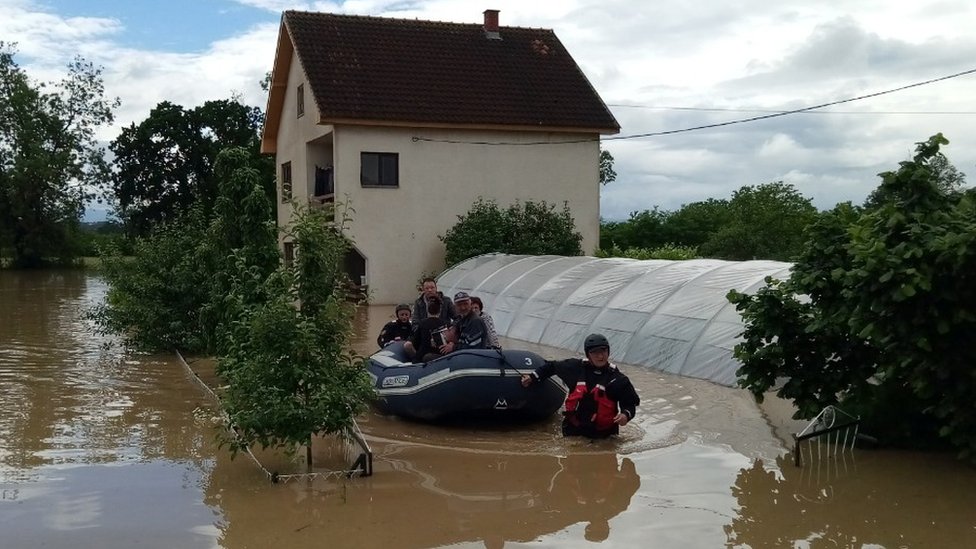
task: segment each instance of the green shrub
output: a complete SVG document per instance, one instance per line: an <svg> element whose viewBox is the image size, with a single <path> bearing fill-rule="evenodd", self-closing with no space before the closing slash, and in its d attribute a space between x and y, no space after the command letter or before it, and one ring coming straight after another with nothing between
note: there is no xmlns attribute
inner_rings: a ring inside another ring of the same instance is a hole
<svg viewBox="0 0 976 549"><path fill-rule="evenodd" d="M581 255L582 236L575 228L575 223L567 203L561 211L544 201L538 203L530 201L514 203L506 209L501 209L496 202L479 199L466 214L457 216L459 221L440 238L445 243L446 251L445 263L450 266L475 256L492 252L533 255Z"/></svg>
<svg viewBox="0 0 976 549"><path fill-rule="evenodd" d="M976 332L976 289L968 280L976 268L976 200L972 193L948 192L933 167L942 157L939 148L947 142L940 133L919 144L913 160L902 162L897 171L883 173L876 204L866 210L842 204L816 222L808 232L808 241L788 280L747 296L733 291L728 296L743 316L746 325L743 341L734 352L742 362L739 383L760 397L779 377L789 378L777 394L796 401L799 417L809 418L825 405L840 402L857 410L889 434L890 442L913 441L927 445L934 431L959 450L962 457L976 458L976 352L971 335Z"/></svg>
<svg viewBox="0 0 976 549"><path fill-rule="evenodd" d="M596 257L620 257L643 260L652 259L679 260L696 259L701 257L698 253L697 248L692 246L685 246L669 243L653 249L641 248L634 248L622 249L615 245L607 249L601 249L596 252Z"/></svg>
<svg viewBox="0 0 976 549"><path fill-rule="evenodd" d="M148 237L135 241L132 257L124 256L118 248L110 249L102 258L101 269L110 286L105 303L95 308L92 314L103 330L123 335L131 346L149 352L179 348L194 352L204 350L206 346L199 313L204 304L209 300L209 285L212 274L201 267L202 262L198 250L205 236L205 223L198 211L193 210L176 220L157 226Z"/></svg>

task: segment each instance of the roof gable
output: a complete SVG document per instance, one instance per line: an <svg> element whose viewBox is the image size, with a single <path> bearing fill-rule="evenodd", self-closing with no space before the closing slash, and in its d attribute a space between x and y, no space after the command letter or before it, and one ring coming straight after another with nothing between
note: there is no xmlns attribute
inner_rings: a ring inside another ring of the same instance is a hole
<svg viewBox="0 0 976 549"><path fill-rule="evenodd" d="M291 11L284 12L281 33L287 33L308 80L323 123L348 122L374 123L385 122L531 128L599 133L617 133L618 123L552 30L500 26L497 39L490 38L481 25ZM292 48L282 48L283 37L279 36L279 56ZM284 61L276 57L275 74ZM269 97L269 111L275 106Z"/></svg>

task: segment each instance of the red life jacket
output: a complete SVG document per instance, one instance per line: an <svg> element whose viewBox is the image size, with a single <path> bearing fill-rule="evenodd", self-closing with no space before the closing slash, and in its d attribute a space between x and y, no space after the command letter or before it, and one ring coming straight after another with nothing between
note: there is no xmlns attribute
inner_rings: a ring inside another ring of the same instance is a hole
<svg viewBox="0 0 976 549"><path fill-rule="evenodd" d="M579 380L574 390L569 393L565 402L565 416L569 423L577 427L585 425L593 425L597 431L605 431L614 428L613 418L617 415L617 403L607 396L605 387L601 384L597 384L588 392L585 380Z"/></svg>

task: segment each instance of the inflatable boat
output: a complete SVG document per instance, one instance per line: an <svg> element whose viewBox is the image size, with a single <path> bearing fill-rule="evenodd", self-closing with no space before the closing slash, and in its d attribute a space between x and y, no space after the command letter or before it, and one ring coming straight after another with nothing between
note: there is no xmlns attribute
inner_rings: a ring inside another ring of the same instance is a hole
<svg viewBox="0 0 976 549"><path fill-rule="evenodd" d="M470 418L506 421L535 421L547 418L560 408L566 398L567 390L556 376L527 388L521 386L521 375L529 373L543 364L543 358L528 351L483 349L458 351L425 363L411 363L405 354L402 342L394 342L370 357L368 369L378 395L377 406L380 412L423 421L439 421Z"/></svg>

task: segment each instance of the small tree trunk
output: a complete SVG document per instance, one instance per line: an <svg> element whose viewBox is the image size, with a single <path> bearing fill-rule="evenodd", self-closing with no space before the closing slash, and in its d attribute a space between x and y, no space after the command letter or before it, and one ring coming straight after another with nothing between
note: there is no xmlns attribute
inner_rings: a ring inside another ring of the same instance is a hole
<svg viewBox="0 0 976 549"><path fill-rule="evenodd" d="M312 439L309 435L306 446L306 452L307 470L308 474L312 472Z"/></svg>

